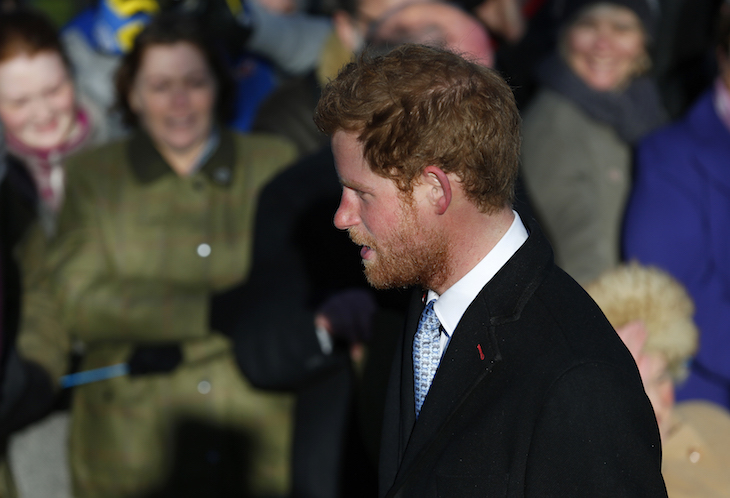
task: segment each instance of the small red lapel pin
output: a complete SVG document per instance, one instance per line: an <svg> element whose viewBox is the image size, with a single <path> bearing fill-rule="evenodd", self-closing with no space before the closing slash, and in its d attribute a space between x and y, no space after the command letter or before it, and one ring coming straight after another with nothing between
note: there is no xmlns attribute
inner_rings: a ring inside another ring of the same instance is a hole
<svg viewBox="0 0 730 498"><path fill-rule="evenodd" d="M480 344L478 344L477 346L478 352L479 350L480 359L483 360L485 359L485 356L483 352Z"/></svg>

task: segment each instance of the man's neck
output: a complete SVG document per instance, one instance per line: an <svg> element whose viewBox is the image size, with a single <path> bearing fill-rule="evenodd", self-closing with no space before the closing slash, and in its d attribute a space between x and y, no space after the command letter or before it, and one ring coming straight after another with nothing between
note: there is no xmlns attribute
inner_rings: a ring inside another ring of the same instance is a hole
<svg viewBox="0 0 730 498"><path fill-rule="evenodd" d="M509 229L514 219L514 214L511 208L507 207L499 211L491 214L476 212L464 214L450 224L451 230L449 230L450 244L450 270L449 275L442 285L432 289L440 295L457 282L476 266L495 246Z"/></svg>

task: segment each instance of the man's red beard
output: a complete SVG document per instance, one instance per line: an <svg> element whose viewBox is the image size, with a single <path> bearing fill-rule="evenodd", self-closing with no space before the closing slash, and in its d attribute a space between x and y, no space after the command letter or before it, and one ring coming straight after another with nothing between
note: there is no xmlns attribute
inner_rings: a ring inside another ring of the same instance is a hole
<svg viewBox="0 0 730 498"><path fill-rule="evenodd" d="M434 289L439 287L445 282L448 275L448 261L449 257L448 244L443 234L423 229L412 217L404 220L383 239L376 241L368 235L359 233L353 228L349 229L350 238L354 243L371 248L375 253L374 260L363 260L365 275L370 285L378 289L384 289L419 285L427 289Z"/></svg>

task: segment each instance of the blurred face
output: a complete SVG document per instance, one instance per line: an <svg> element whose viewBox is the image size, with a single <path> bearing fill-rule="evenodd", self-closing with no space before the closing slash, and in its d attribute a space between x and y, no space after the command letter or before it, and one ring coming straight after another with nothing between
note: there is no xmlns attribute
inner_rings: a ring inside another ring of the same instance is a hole
<svg viewBox="0 0 730 498"><path fill-rule="evenodd" d="M257 0L257 2L269 11L279 14L291 14L297 11L298 4L296 0Z"/></svg>
<svg viewBox="0 0 730 498"><path fill-rule="evenodd" d="M645 352L644 347L648 333L643 321L639 320L624 325L616 329L617 333L628 349L636 362L646 393L653 407L662 439L666 438L671 428L671 414L674 404L674 384L668 368L668 363L665 355L653 352Z"/></svg>
<svg viewBox="0 0 730 498"><path fill-rule="evenodd" d="M662 439L665 439L669 432L671 423L671 414L674 404L674 385L669 372L667 361L664 355L657 353L642 353L637 363L646 393L651 403L654 410Z"/></svg>
<svg viewBox="0 0 730 498"><path fill-rule="evenodd" d="M638 73L642 60L646 57L645 48L645 38L639 18L628 8L607 4L600 4L586 10L567 30L565 44L567 64L590 88L600 91L609 91L619 89Z"/></svg>
<svg viewBox="0 0 730 498"><path fill-rule="evenodd" d="M725 53L730 51L730 45L724 50L717 49L717 58L719 71L719 75L726 88L730 89L730 57L726 56Z"/></svg>
<svg viewBox="0 0 730 498"><path fill-rule="evenodd" d="M64 143L75 127L76 109L73 83L60 55L56 52L44 51L31 56L20 55L0 63L0 119L8 132L24 144L32 148L47 149L56 147Z"/></svg>
<svg viewBox="0 0 730 498"><path fill-rule="evenodd" d="M216 95L214 77L203 55L198 48L186 41L168 45L153 45L145 50L129 99L130 105L161 152L175 156L186 156L202 148L210 134L214 120L213 113Z"/></svg>
<svg viewBox="0 0 730 498"><path fill-rule="evenodd" d="M335 215L334 223L337 228L348 231L353 242L363 247L360 252L368 281L375 288L404 287L419 284L427 288L436 288L445 280L448 257L446 243L443 237L434 231L429 230L422 225L417 206L408 202L392 180L374 174L363 156L363 148L354 132L337 131L332 138L332 146L337 170L343 189L340 205Z"/></svg>
<svg viewBox="0 0 730 498"><path fill-rule="evenodd" d="M486 31L479 21L460 9L451 5L439 2L429 3L420 3L408 5L394 12L382 21L375 34L375 41L398 42L404 41L422 44L439 46L443 44L447 49L472 59L477 63L489 67L495 62L491 43Z"/></svg>
<svg viewBox="0 0 730 498"><path fill-rule="evenodd" d="M356 14L353 16L343 11L336 11L333 18L335 31L341 42L350 50L354 53L359 53L364 47L371 27L388 13L408 4L427 2L431 0L359 0Z"/></svg>

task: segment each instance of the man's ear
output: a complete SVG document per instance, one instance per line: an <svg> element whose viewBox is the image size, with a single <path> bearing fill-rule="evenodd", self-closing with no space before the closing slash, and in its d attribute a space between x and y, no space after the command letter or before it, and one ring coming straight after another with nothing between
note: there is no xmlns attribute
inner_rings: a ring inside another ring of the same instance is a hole
<svg viewBox="0 0 730 498"><path fill-rule="evenodd" d="M435 207L436 213L440 215L446 212L451 203L452 197L452 187L451 182L447 174L440 168L431 164L425 168L422 174L422 183L427 188L426 197L431 204Z"/></svg>

